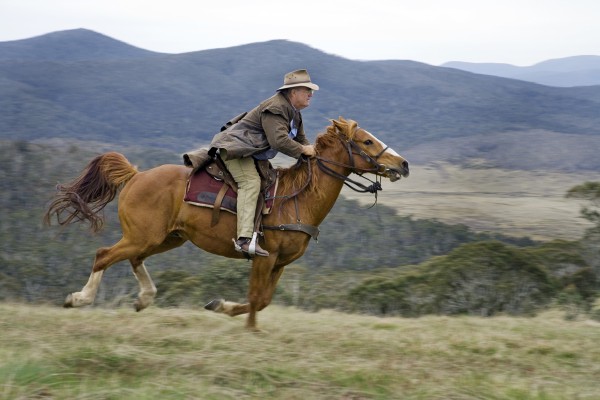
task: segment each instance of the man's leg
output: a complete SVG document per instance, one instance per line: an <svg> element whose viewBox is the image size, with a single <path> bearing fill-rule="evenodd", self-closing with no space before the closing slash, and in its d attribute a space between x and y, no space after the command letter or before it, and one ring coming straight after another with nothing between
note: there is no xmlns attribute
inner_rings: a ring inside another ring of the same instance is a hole
<svg viewBox="0 0 600 400"><path fill-rule="evenodd" d="M237 211L237 239L245 238L249 239L253 236L254 226L255 214L258 197L260 193L260 177L256 169L253 158L243 158L239 159L234 159L225 161L226 166L236 182L238 186ZM256 255L268 255L268 253L257 245L256 250ZM246 252L249 246L245 243L237 243L241 245L246 244L242 247Z"/></svg>

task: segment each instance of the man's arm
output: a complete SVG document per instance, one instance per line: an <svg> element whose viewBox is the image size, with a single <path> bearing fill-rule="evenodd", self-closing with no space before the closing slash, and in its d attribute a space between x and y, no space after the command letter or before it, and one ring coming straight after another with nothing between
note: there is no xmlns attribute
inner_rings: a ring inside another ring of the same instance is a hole
<svg viewBox="0 0 600 400"><path fill-rule="evenodd" d="M289 123L284 116L267 111L266 110L261 117L263 128L270 146L274 149L289 156L297 159L306 151L311 151L304 148L312 145L304 145L294 140L289 137Z"/></svg>

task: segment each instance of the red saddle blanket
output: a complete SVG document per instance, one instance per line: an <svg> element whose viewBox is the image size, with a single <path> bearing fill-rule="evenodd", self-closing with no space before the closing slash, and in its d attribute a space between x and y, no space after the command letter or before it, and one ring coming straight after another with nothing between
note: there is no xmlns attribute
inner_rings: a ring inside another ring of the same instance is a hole
<svg viewBox="0 0 600 400"><path fill-rule="evenodd" d="M224 184L224 181L214 177L203 169L191 176L188 182L184 199L186 203L198 206L213 208L219 192ZM237 213L237 194L230 186L225 193L220 206L221 209L235 214ZM264 195L266 199L265 205L263 208L263 214L270 213L274 200L277 185L277 181L265 189Z"/></svg>

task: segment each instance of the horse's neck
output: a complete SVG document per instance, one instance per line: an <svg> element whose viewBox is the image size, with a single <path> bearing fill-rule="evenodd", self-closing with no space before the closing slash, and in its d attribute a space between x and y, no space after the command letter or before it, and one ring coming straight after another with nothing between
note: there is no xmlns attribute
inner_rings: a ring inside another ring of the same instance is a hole
<svg viewBox="0 0 600 400"><path fill-rule="evenodd" d="M304 206L308 211L308 218L311 220L306 222L318 226L327 216L337 200L343 187L343 180L326 173L320 169L315 161L312 161L312 173L315 174L314 184L319 186L319 190L310 190L305 193L306 199ZM347 176L348 172L345 168L331 164L326 165L340 175ZM335 159L325 154L322 158L334 160ZM345 160L335 160L338 162L345 162ZM319 191L321 195L316 195Z"/></svg>

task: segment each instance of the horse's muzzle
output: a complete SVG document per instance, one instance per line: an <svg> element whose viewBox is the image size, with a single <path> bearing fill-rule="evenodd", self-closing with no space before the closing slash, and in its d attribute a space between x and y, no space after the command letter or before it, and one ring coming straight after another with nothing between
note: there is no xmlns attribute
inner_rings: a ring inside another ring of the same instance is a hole
<svg viewBox="0 0 600 400"><path fill-rule="evenodd" d="M394 182L401 179L401 177L405 177L405 178L409 176L409 164L407 161L403 161L401 167L397 168L386 168L386 176L391 180L389 181Z"/></svg>

